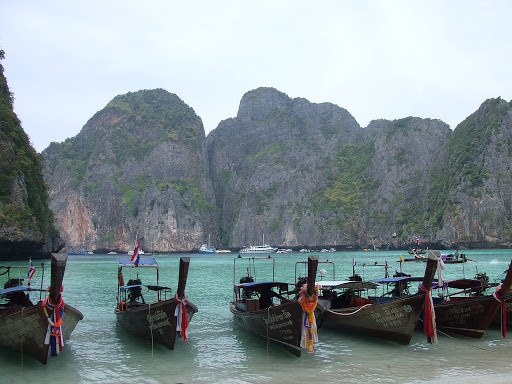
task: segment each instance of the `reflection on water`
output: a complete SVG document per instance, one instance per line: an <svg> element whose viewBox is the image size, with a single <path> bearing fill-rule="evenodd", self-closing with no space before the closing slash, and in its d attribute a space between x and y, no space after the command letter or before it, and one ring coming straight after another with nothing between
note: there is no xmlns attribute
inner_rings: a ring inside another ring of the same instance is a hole
<svg viewBox="0 0 512 384"><path fill-rule="evenodd" d="M437 345L428 344L424 335L417 330L408 346L386 341L339 333L334 330L320 329L314 355L304 352L299 359L277 345L237 328L229 310L233 289L233 255L186 255L192 256L186 290L188 299L197 305L199 310L189 325L188 341L177 340L174 350L128 335L117 325L114 313L117 289L117 265L115 257L103 255L70 256L64 282L64 300L82 311L85 316L65 345L63 353L44 366L30 357L0 350L0 365L3 381L17 383L179 383L259 383L263 382L388 383L447 383L506 382L512 372L512 338L502 339L498 329L488 330L482 340L449 337L441 334ZM392 272L401 270L412 275L423 275L425 263L398 263L398 252L335 252L319 258L336 262L336 279L345 279L352 274L352 258L358 262L356 272L368 279L383 277L384 269L373 265L387 259ZM486 272L491 279L501 274L511 261L510 251L502 250L482 251L472 250L465 253L472 261L464 265L451 264L443 272L443 277L473 277L477 271ZM179 255L157 255L160 266L160 284L176 288L178 272ZM276 255L276 280L293 282L295 274L295 262L305 260L305 254ZM263 272L272 272L263 270L256 275L263 280Z"/></svg>

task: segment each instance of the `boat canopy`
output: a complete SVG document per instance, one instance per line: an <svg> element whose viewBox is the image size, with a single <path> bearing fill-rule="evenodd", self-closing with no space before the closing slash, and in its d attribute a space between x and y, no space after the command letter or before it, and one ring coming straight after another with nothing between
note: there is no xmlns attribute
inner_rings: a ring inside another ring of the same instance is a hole
<svg viewBox="0 0 512 384"><path fill-rule="evenodd" d="M442 285L439 285L438 281L434 281L432 284L432 289L441 288L446 288L446 287L458 289L481 288L482 284L480 280L472 279L448 279L444 280Z"/></svg>
<svg viewBox="0 0 512 384"><path fill-rule="evenodd" d="M158 266L158 264L156 260L156 258L140 258L139 261L138 266ZM135 266L133 260L132 262L130 258L117 258L119 266Z"/></svg>
<svg viewBox="0 0 512 384"><path fill-rule="evenodd" d="M47 292L47 290L35 288L28 287L23 285L19 285L21 286L17 286L4 289L0 290L0 296L8 293L20 291L40 291Z"/></svg>
<svg viewBox="0 0 512 384"><path fill-rule="evenodd" d="M146 287L150 290L156 291L165 290L172 290L171 288L162 286L154 285L139 284L135 284L135 285L122 286L119 288L123 291L127 289L129 289L137 287Z"/></svg>
<svg viewBox="0 0 512 384"><path fill-rule="evenodd" d="M376 289L377 285L376 283L367 281L319 281L318 284L322 287L320 288L324 290L335 289Z"/></svg>
<svg viewBox="0 0 512 384"><path fill-rule="evenodd" d="M378 284L389 283L406 282L419 281L423 281L423 277L398 276L400 277L395 277L381 278L372 280L370 281Z"/></svg>
<svg viewBox="0 0 512 384"><path fill-rule="evenodd" d="M278 282L249 282L251 283L234 284L234 291L238 294L242 288L247 291L259 292L271 290L273 288L278 288L282 291L283 290L288 290L288 283Z"/></svg>

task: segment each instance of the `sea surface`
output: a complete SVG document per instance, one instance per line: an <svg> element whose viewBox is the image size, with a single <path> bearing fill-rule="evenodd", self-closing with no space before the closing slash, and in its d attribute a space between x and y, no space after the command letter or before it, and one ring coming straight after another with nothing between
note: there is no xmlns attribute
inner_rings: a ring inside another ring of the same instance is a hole
<svg viewBox="0 0 512 384"><path fill-rule="evenodd" d="M155 254L160 266L160 284L177 288L179 257L191 257L186 293L188 299L200 308L189 324L187 341L177 339L174 351L126 334L118 327L114 313L116 302L118 273L116 258L128 255L91 255L69 256L64 282L63 300L79 309L84 315L59 356L51 358L46 366L20 352L0 351L0 383L285 383L512 383L512 329L504 340L498 328L489 329L480 340L439 334L439 344L428 344L422 331L416 331L409 345L405 346L391 342L321 329L312 354L305 352L298 358L276 345L236 328L228 306L233 297L234 259L238 253L225 254ZM390 274L400 270L411 275L423 275L425 266L423 262L398 263L400 251L360 251L353 252L317 253L322 261L334 261L336 279L343 280L352 275L352 260L356 261L355 272L367 280L384 276L384 263L388 262ZM476 272L486 272L492 281L506 270L512 258L512 250L470 250L465 252L470 261L465 264L449 264L443 272L443 278L474 277ZM295 263L305 261L308 254L302 253L275 254L275 280L293 283L297 273L304 277L305 265ZM272 267L268 260L256 260L254 273L257 281L272 279ZM247 261L238 260L236 281L247 272ZM333 280L331 264L320 264L318 270L325 269L324 280ZM36 260L36 267L42 262L49 267L49 260ZM47 267L45 284L49 284L49 271ZM23 269L27 262L17 262ZM6 262L0 261L0 265L13 265ZM403 258L410 257L405 253L401 253ZM42 272L39 268L34 279ZM132 276L124 275L125 281Z"/></svg>

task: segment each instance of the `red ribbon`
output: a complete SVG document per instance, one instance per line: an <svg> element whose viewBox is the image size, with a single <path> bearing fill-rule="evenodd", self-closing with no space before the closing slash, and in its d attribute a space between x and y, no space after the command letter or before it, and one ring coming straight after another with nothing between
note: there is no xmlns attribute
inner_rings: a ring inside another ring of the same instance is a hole
<svg viewBox="0 0 512 384"><path fill-rule="evenodd" d="M430 291L426 289L422 282L420 285L420 289L425 293L424 316L424 331L427 336L428 343L437 343L437 333L435 321L435 312L433 302Z"/></svg>
<svg viewBox="0 0 512 384"><path fill-rule="evenodd" d="M175 310L175 316L177 317L177 321L176 330L181 337L182 337L185 342L187 338L187 333L188 323L186 307L185 302L186 304L186 296L185 293L182 299L178 298L177 293L173 299L178 303Z"/></svg>

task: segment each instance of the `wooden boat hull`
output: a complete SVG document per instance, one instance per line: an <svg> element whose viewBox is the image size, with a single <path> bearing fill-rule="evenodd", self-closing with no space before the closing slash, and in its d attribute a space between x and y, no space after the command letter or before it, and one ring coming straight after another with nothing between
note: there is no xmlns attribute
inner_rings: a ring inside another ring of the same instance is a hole
<svg viewBox="0 0 512 384"><path fill-rule="evenodd" d="M118 322L124 329L130 333L140 337L152 340L173 350L176 337L176 329L177 319L175 315L175 311L177 303L174 299L170 299L148 304L141 304L136 306L122 311L117 308L115 312ZM186 302L187 318L189 322L197 311L197 307L192 303L188 301Z"/></svg>
<svg viewBox="0 0 512 384"><path fill-rule="evenodd" d="M237 310L235 304L231 305L230 309L234 316L234 320L241 328L272 341L276 342L292 353L297 356L301 356L301 331L303 310L298 302L291 302L278 305L252 312L241 311Z"/></svg>
<svg viewBox="0 0 512 384"><path fill-rule="evenodd" d="M322 310L319 304L320 314L318 320L319 325L326 327L348 332L356 332L372 336L399 342L403 344L409 344L413 332L424 305L425 297L422 293L408 297L384 302L376 304L370 304L360 307L355 307L336 309L328 309Z"/></svg>
<svg viewBox="0 0 512 384"><path fill-rule="evenodd" d="M483 296L481 297L463 297L456 299L452 298L449 302L435 305L436 326L438 330L449 333L453 333L475 338L481 338L489 326L497 311L499 304L497 300L492 296Z"/></svg>
<svg viewBox="0 0 512 384"><path fill-rule="evenodd" d="M45 337L47 332L48 322L43 310L41 303L29 307L25 307L22 311L12 312L8 309L0 311L0 345L7 348L29 354L35 357L44 364L48 362L49 346L44 344ZM68 339L79 321L83 319L83 315L80 311L69 305L65 304L61 330L64 339Z"/></svg>

